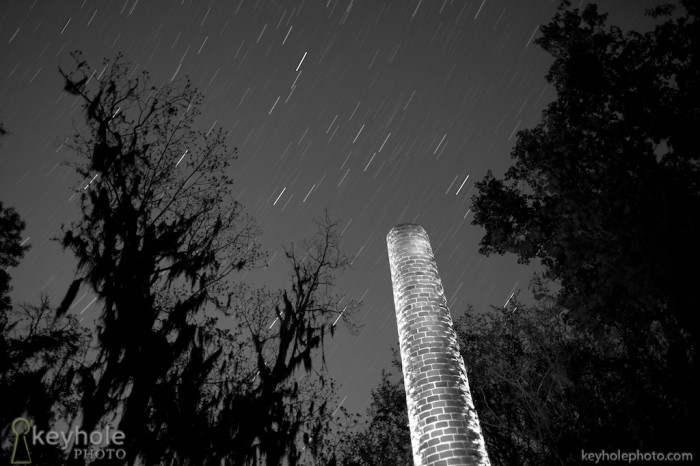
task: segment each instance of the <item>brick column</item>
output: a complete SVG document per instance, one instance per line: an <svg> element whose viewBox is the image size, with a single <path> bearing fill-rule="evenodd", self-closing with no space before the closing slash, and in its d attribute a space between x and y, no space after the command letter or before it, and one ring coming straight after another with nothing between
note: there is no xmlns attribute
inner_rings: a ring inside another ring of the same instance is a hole
<svg viewBox="0 0 700 466"><path fill-rule="evenodd" d="M427 233L420 225L403 224L394 227L387 236L387 240L400 345L414 460L416 466L470 465L490 466L476 412L472 401L463 360L460 353L450 314Z"/></svg>

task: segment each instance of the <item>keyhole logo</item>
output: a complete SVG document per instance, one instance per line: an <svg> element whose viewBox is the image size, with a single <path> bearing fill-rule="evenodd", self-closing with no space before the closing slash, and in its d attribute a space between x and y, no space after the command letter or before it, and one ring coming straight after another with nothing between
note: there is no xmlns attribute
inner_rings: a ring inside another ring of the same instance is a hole
<svg viewBox="0 0 700 466"><path fill-rule="evenodd" d="M9 463L14 465L31 464L31 458L26 436L29 434L31 426L29 420L22 418L16 418L12 424L12 431L15 437L13 445L12 455ZM24 425L24 429L22 429L21 425Z"/></svg>

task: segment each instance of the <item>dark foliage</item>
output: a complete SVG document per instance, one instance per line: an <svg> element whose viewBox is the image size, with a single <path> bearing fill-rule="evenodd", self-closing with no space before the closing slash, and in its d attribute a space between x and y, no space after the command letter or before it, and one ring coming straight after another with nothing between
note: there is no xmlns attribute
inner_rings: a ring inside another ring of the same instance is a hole
<svg viewBox="0 0 700 466"><path fill-rule="evenodd" d="M700 146L694 134L700 123L700 80L698 3L682 0L682 10L667 6L651 12L661 21L650 33L622 33L619 28L606 25L606 18L592 4L579 11L564 3L553 20L543 28L537 43L555 59L546 78L556 88L557 98L545 110L541 124L520 132L512 156L515 162L501 181L490 173L477 186L479 192L473 199L474 223L487 229L481 244L482 254L514 252L522 263L537 258L545 266L548 278L556 279L561 286L558 302L578 326L602 339L612 331L617 337L630 366L625 384L637 383L637 391L610 412L622 416L622 405L633 402L650 410L648 422L665 429L649 429L638 416L633 444L670 450L688 449L697 436L697 428L690 428L698 414L698 324L694 286L700 282L698 230L700 226ZM601 431L611 424L601 421ZM621 444L627 434L620 433ZM633 377L635 370L643 374Z"/></svg>
<svg viewBox="0 0 700 466"><path fill-rule="evenodd" d="M82 358L89 338L72 317L56 320L47 297L42 295L39 305L23 304L16 306L10 300L10 276L7 270L16 266L29 248L21 239L25 224L13 208L5 208L0 201L0 434L3 439L12 438L10 431L12 422L16 417L25 416L45 425L52 416L52 411L68 417L70 409L75 407L77 399L71 394L75 386L72 375L79 367L78 360ZM34 454L32 460L36 462L56 463L62 459L62 452L58 449L48 448ZM3 448L3 453L10 453Z"/></svg>
<svg viewBox="0 0 700 466"><path fill-rule="evenodd" d="M533 129L520 131L512 156L516 162L501 181L490 174L477 185L479 192L473 199L474 222L487 228L481 243L482 253L516 253L522 263L539 257L551 276L561 281L565 303L582 319L606 318L632 323L645 314L654 318L661 308L667 309L687 331L697 333L693 310L693 285L699 276L695 264L700 258L700 248L694 239L700 223L699 147L693 132L700 123L698 40L700 35L696 3L684 2L686 15L676 19L669 19L647 34L631 32L624 36L618 28L605 26L605 15L598 14L595 5L587 5L583 12L562 9L551 23L543 28L537 43L555 58L546 79L557 89L557 98L543 114L543 121Z"/></svg>
<svg viewBox="0 0 700 466"><path fill-rule="evenodd" d="M405 389L402 376L397 379L391 372L383 370L379 385L371 393L371 403L366 413L367 419L361 430L346 437L339 455L338 465L346 466L407 466L413 464L413 459L408 420ZM401 366L396 354L394 354L394 367L401 372Z"/></svg>
<svg viewBox="0 0 700 466"><path fill-rule="evenodd" d="M75 375L81 371L90 342L89 332L71 315L57 318L47 296L42 296L38 305L22 304L15 306L4 314L0 336L2 351L0 358L0 431L3 439L14 438L10 431L13 420L18 417L30 419L32 424L40 429L51 424L54 418L58 417L69 423L75 418L79 404L79 383ZM31 459L34 464L61 464L65 462L65 453L60 447L47 445L42 448L32 448ZM3 448L4 457L10 458L11 445L7 445L8 449Z"/></svg>
<svg viewBox="0 0 700 466"><path fill-rule="evenodd" d="M15 361L11 355L11 348L7 336L13 329L13 325L10 316L12 305L9 293L12 289L10 283L11 277L8 271L11 267L16 267L28 248L27 244L22 246L22 233L25 227L25 223L13 208L4 206L0 200L0 337L0 425L3 430L13 418L9 407L14 401L8 397L10 388L8 375Z"/></svg>
<svg viewBox="0 0 700 466"><path fill-rule="evenodd" d="M469 369L469 381L485 437L491 462L496 465L580 464L582 450L590 452L609 451L690 451L692 446L688 435L682 431L689 426L682 424L684 413L678 413L679 401L668 394L668 388L658 384L667 369L664 352L643 351L643 359L631 353L639 350L627 348L617 328L606 326L595 337L571 324L567 314L544 289L545 296L532 308L512 301L507 308L493 308L489 313L476 313L470 310L457 323L462 354ZM659 339L664 337L658 325L650 332Z"/></svg>
<svg viewBox="0 0 700 466"><path fill-rule="evenodd" d="M234 154L226 149L224 131L199 132L194 128L201 96L188 83L151 87L147 73L135 78L120 56L99 74L75 53L76 69L64 73L65 90L83 104L83 121L68 144L78 156L69 165L85 179L77 189L82 217L64 230L59 242L78 258L77 275L59 306L53 309L45 298L39 306L22 305L8 325L9 301L3 301L3 390L9 390L3 401L22 395L12 408L1 412L27 415L37 425L47 429L62 421L88 432L109 424L124 432L126 460L105 459L90 463L162 465L316 463L326 455L333 431L345 428L328 409L334 398L334 385L316 357L323 356L324 339L339 316L349 325L357 303L351 301L341 310L341 300L332 294L335 275L350 264L340 249L336 223L327 216L319 220L314 241L303 244L303 258L290 246L286 252L291 269L289 290L253 290L231 281L232 274L259 265L258 230L230 194L231 180L226 173ZM16 265L22 251L18 244L23 225L11 210L2 210L2 267ZM99 309L93 339L68 311L80 290L86 288L97 296ZM60 451L41 447L33 457L55 464L80 464L86 461Z"/></svg>
<svg viewBox="0 0 700 466"><path fill-rule="evenodd" d="M11 207L5 207L0 200L0 311L3 315L7 310L11 309L11 302L8 295L11 290L10 281L11 278L7 270L18 265L20 260L28 249L29 245L23 245L21 236L25 226L24 222L16 211Z"/></svg>

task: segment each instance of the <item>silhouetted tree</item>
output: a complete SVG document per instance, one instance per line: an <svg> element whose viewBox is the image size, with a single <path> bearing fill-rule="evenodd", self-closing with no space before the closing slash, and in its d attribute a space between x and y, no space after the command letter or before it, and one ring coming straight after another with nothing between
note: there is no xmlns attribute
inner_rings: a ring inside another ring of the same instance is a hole
<svg viewBox="0 0 700 466"><path fill-rule="evenodd" d="M78 129L69 144L80 158L70 165L85 179L79 190L82 218L63 231L62 245L77 255L79 272L57 312L63 315L83 284L89 286L99 299L98 353L80 373L82 430L90 430L105 422L115 423L125 434L126 461L103 460L100 464L258 464L297 464L304 439L310 447L328 421L329 388L317 392L314 384L328 385L328 376L313 365L315 352L322 354L324 338L341 312L346 323L355 305L350 301L346 312L339 308L340 300L330 292L335 274L350 263L339 249L336 224L327 217L318 222L318 234L301 259L292 248L286 252L292 269L290 289L277 292L254 290L229 282L232 273L259 265L258 230L229 193L232 182L226 172L234 155L226 149L224 131L199 132L194 128L201 97L188 83L151 87L146 73L134 78L120 57L98 74L76 53L76 69L64 75L65 89L83 103L85 127Z"/></svg>
<svg viewBox="0 0 700 466"><path fill-rule="evenodd" d="M40 431L51 425L56 417L71 423L75 418L80 401L79 381L75 376L82 368L91 340L88 330L79 324L73 314L57 318L47 296L42 294L39 305L24 303L20 304L7 313L5 326L2 330L2 367L0 371L0 414L3 438L14 438L10 431L12 421L18 417L28 418ZM61 446L44 445L40 448L31 447L31 460L37 464L64 464L65 452ZM11 447L5 452L11 455Z"/></svg>
<svg viewBox="0 0 700 466"><path fill-rule="evenodd" d="M588 440L579 420L570 414L582 400L572 398L574 388L569 375L569 360L574 352L581 353L573 342L579 342L565 330L566 325L554 309L541 306L531 309L513 301L510 308L492 308L490 312L476 313L471 308L456 323L461 350L468 369L470 387L479 416L491 462L495 465L575 464L580 460L580 448ZM580 390L585 394L596 394L598 386L588 386ZM587 361L593 361L595 354L587 354ZM572 436L582 442L569 444Z"/></svg>
<svg viewBox="0 0 700 466"><path fill-rule="evenodd" d="M41 296L39 305L25 304L12 305L9 295L11 289L8 268L17 266L29 247L21 238L25 223L14 209L4 207L0 201L0 433L3 439L13 438L10 430L13 419L21 416L28 417L40 425L47 425L52 416L59 415L69 418L78 400L75 395L76 384L73 375L80 366L79 362L84 356L89 340L85 330L80 327L72 316L55 319L47 296ZM63 459L63 452L58 448L49 447L33 453L32 460L36 462L56 463ZM11 454L11 448L3 453Z"/></svg>
<svg viewBox="0 0 700 466"><path fill-rule="evenodd" d="M14 209L10 207L5 207L0 200L0 423L1 429L5 429L14 417L9 407L15 402L10 396L11 385L8 374L15 362L11 356L9 334L12 330L13 326L10 316L12 305L9 293L12 289L10 283L11 277L7 269L17 266L27 250L29 245L22 245L22 233L25 227L25 223Z"/></svg>
<svg viewBox="0 0 700 466"><path fill-rule="evenodd" d="M490 312L475 313L470 309L456 324L463 356L468 369L470 386L479 415L491 461L495 465L577 464L581 462L581 451L658 451L660 440L666 439L669 431L676 435L687 425L677 425L676 400L664 396L667 388L653 385L661 358L659 354L641 367L629 353L637 350L628 348L615 327L605 325L595 337L571 324L567 311L558 306L555 297L540 286L540 300L532 307L513 301L505 308L492 308ZM692 445L687 443L684 452Z"/></svg>
<svg viewBox="0 0 700 466"><path fill-rule="evenodd" d="M680 427L693 424L698 411L698 323L694 287L700 280L700 246L696 238L700 224L699 143L694 133L700 122L699 27L697 2L681 1L682 11L666 5L650 12L653 16L664 20L647 33L624 32L606 24L606 18L592 3L578 11L564 1L554 19L544 27L537 43L555 59L546 78L557 90L557 98L544 110L542 122L532 129L520 130L512 156L516 162L500 180L490 173L477 185L478 193L473 199L474 222L487 230L481 242L482 254L514 252L522 263L538 257L547 271L547 276L560 282L559 303L580 326L598 333L617 332L633 367L646 373L638 392L655 393L654 401L668 409L655 422L667 425L667 430L657 430L643 442L673 448L689 447L698 430Z"/></svg>
<svg viewBox="0 0 700 466"><path fill-rule="evenodd" d="M7 270L12 267L16 267L21 259L29 248L29 245L24 245L21 237L26 224L20 217L18 213L11 207L5 207L0 200L0 312L4 313L11 308L11 301L9 295L11 289L10 282L11 278Z"/></svg>
<svg viewBox="0 0 700 466"><path fill-rule="evenodd" d="M367 419L362 429L347 436L344 440L339 456L338 464L346 466L407 466L413 464L413 459L407 410L405 390L401 373L401 364L398 359L396 352L394 352L393 367L399 371L398 380L393 380L397 377L389 371L383 369L379 385L371 391L371 402L366 414Z"/></svg>
<svg viewBox="0 0 700 466"><path fill-rule="evenodd" d="M473 199L474 222L487 228L480 247L483 254L514 252L523 263L539 257L551 276L561 280L565 301L579 317L640 321L642 313L654 314L663 306L686 330L696 333L692 284L697 282L700 251L695 237L699 224L698 143L692 134L700 122L699 92L697 3L683 1L685 16L670 18L647 34L630 32L625 35L616 27L608 27L593 3L582 11L561 9L536 42L555 58L546 79L557 89L557 98L543 114L543 121L533 129L520 130L512 156L516 162L501 181L490 175L477 184L479 192ZM655 15L672 11L670 7L656 10Z"/></svg>

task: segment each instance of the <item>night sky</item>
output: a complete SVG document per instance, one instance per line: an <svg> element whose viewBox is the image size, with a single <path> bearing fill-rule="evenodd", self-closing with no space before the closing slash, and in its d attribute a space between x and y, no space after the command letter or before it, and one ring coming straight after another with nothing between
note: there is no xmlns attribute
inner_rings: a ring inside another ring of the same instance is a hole
<svg viewBox="0 0 700 466"><path fill-rule="evenodd" d="M206 95L198 125L205 130L217 125L230 131L228 145L239 149L239 159L233 163L234 193L264 231L261 240L271 262L270 267L236 277L255 285L284 286L287 271L280 246L311 234L311 220L322 215L324 207L341 222L344 251L354 259L353 269L338 277L336 293L363 301L357 316L363 327L357 336L340 329L326 347L330 371L341 385L338 396L350 411L364 411L382 370L391 361L391 347L398 344L385 236L394 224L419 223L428 231L453 317L461 314L469 303L479 310L504 304L513 291L522 290L521 298L527 300L527 285L533 269L518 265L513 257L482 257L477 249L484 230L472 225L469 207L474 185L491 168L498 177L507 169L517 130L537 125L543 107L555 97L543 78L552 59L532 42L554 14L557 2L549 0L433 0L169 1L161 0L77 1L4 1L0 18L0 120L11 134L0 141L0 201L17 209L27 224L25 233L31 249L13 275L13 302L37 302L42 291L59 303L74 275L75 259L49 239L77 214L76 197L69 201L80 179L60 163L72 156L61 144L82 113L76 100L64 92L58 69L72 70L71 51L79 49L94 68L121 51L137 72L148 69L156 86L187 77ZM649 25L643 11L658 1L609 0L598 3L622 29L644 29ZM81 290L73 309L87 324L96 313L95 296Z"/></svg>

